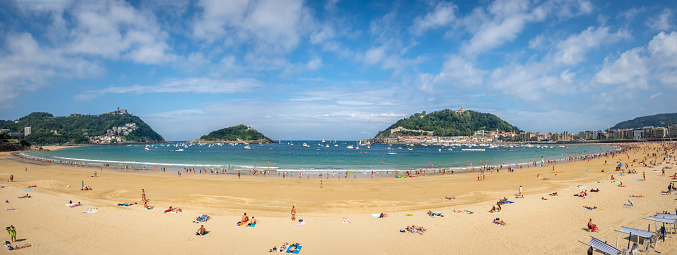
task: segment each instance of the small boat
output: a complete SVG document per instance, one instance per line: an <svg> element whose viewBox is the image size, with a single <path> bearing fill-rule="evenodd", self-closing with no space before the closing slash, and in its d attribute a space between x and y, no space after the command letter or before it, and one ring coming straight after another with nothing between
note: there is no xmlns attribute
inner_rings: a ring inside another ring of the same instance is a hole
<svg viewBox="0 0 677 255"><path fill-rule="evenodd" d="M177 149L179 150L175 150L178 151L184 151L184 149Z"/></svg>
<svg viewBox="0 0 677 255"><path fill-rule="evenodd" d="M248 145L244 146L244 149L250 149L252 148Z"/></svg>
<svg viewBox="0 0 677 255"><path fill-rule="evenodd" d="M303 142L302 147L308 147L310 146L306 143L304 143Z"/></svg>
<svg viewBox="0 0 677 255"><path fill-rule="evenodd" d="M389 155L395 155L398 153L390 151L386 154Z"/></svg>
<svg viewBox="0 0 677 255"><path fill-rule="evenodd" d="M350 145L345 148L351 149L355 148L351 145Z"/></svg>
<svg viewBox="0 0 677 255"><path fill-rule="evenodd" d="M413 148L412 147L408 147L407 150L412 151L413 151Z"/></svg>
<svg viewBox="0 0 677 255"><path fill-rule="evenodd" d="M321 142L324 143L326 143L325 139L323 138Z"/></svg>
<svg viewBox="0 0 677 255"><path fill-rule="evenodd" d="M328 143L326 146L326 148L329 148L330 147Z"/></svg>

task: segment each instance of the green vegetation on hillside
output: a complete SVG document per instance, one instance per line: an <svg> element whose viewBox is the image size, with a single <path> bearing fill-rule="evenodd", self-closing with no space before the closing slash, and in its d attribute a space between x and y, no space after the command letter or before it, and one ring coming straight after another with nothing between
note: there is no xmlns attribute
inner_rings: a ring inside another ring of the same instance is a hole
<svg viewBox="0 0 677 255"><path fill-rule="evenodd" d="M238 139L242 140L249 141L264 139L269 140L269 138L267 138L262 134L255 130L243 124L226 128L210 132L208 135L203 135L200 139L207 141L216 141L220 140L229 141L237 141Z"/></svg>
<svg viewBox="0 0 677 255"><path fill-rule="evenodd" d="M390 130L394 129L400 126L406 129L430 131L434 131L433 136L466 136L473 135L474 131L481 130L494 131L498 129L501 132L520 132L521 130L515 126L509 124L493 114L469 111L459 114L452 110L447 109L426 114L425 111L421 113L417 113L407 118L398 121L385 130L378 133L376 138L387 137L393 135L405 136L416 135L424 135L420 132L410 131L400 131L395 134L391 134Z"/></svg>
<svg viewBox="0 0 677 255"><path fill-rule="evenodd" d="M149 126L138 117L130 114L115 114L85 115L75 114L65 117L54 117L52 114L44 112L35 112L21 118L17 124L12 121L4 121L0 122L0 129L9 129L15 132L23 132L24 127L31 127L31 134L24 138L32 144L46 145L51 144L62 144L68 142L78 144L89 143L88 136L98 136L106 134L106 130L115 127L124 126L128 123L135 123L138 128L122 138L126 141L139 142L159 142L165 140Z"/></svg>
<svg viewBox="0 0 677 255"><path fill-rule="evenodd" d="M677 113L668 113L666 114L660 114L652 115L648 116L638 117L634 119L621 122L612 127L611 129L629 129L642 128L647 126L660 127L666 127L672 124L677 124Z"/></svg>

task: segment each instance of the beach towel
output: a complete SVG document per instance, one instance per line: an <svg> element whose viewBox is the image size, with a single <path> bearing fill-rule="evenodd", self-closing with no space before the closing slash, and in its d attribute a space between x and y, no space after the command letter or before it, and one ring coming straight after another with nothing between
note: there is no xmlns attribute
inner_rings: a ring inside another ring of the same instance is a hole
<svg viewBox="0 0 677 255"><path fill-rule="evenodd" d="M436 212L431 215L430 216L434 218L436 216L444 217L444 215L443 214L439 212Z"/></svg>
<svg viewBox="0 0 677 255"><path fill-rule="evenodd" d="M92 214L97 212L99 209L97 208L92 208L85 210L84 213L88 213Z"/></svg>
<svg viewBox="0 0 677 255"><path fill-rule="evenodd" d="M473 212L467 210L463 210L463 213L469 214L473 214Z"/></svg>
<svg viewBox="0 0 677 255"><path fill-rule="evenodd" d="M461 213L462 211L463 210L455 209L454 208L453 212Z"/></svg>
<svg viewBox="0 0 677 255"><path fill-rule="evenodd" d="M207 215L204 215L197 217L195 221L198 222L205 222L209 220L210 218L211 220L211 217Z"/></svg>
<svg viewBox="0 0 677 255"><path fill-rule="evenodd" d="M380 217L380 213L376 213L378 214L372 214L372 217L378 217L376 218Z"/></svg>
<svg viewBox="0 0 677 255"><path fill-rule="evenodd" d="M620 183L620 181L612 181L612 183Z"/></svg>
<svg viewBox="0 0 677 255"><path fill-rule="evenodd" d="M507 200L503 203L512 204L515 202L513 201L509 201Z"/></svg>
<svg viewBox="0 0 677 255"><path fill-rule="evenodd" d="M210 233L208 232L206 233L202 235L201 235L197 233L194 235L202 237Z"/></svg>
<svg viewBox="0 0 677 255"><path fill-rule="evenodd" d="M637 181L643 181L645 180L639 179L634 180Z"/></svg>
<svg viewBox="0 0 677 255"><path fill-rule="evenodd" d="M13 208L6 208L5 211L16 210Z"/></svg>
<svg viewBox="0 0 677 255"><path fill-rule="evenodd" d="M636 207L632 206L624 206L624 207L633 209Z"/></svg>
<svg viewBox="0 0 677 255"><path fill-rule="evenodd" d="M405 216L413 216L413 214L405 214Z"/></svg>
<svg viewBox="0 0 677 255"><path fill-rule="evenodd" d="M295 244L293 244L288 247L288 249L284 252L288 253L299 254L299 253L301 249L303 247ZM290 247L296 247L296 250L292 252L290 251L289 250Z"/></svg>
<svg viewBox="0 0 677 255"><path fill-rule="evenodd" d="M255 227L256 225L256 223L250 223L245 226L249 227Z"/></svg>
<svg viewBox="0 0 677 255"><path fill-rule="evenodd" d="M304 225L308 222L305 221L303 221L296 224L297 225Z"/></svg>
<svg viewBox="0 0 677 255"><path fill-rule="evenodd" d="M133 203L119 203L116 205L121 206L130 206L135 204Z"/></svg>
<svg viewBox="0 0 677 255"><path fill-rule="evenodd" d="M28 192L29 191L34 191L32 190L23 190Z"/></svg>

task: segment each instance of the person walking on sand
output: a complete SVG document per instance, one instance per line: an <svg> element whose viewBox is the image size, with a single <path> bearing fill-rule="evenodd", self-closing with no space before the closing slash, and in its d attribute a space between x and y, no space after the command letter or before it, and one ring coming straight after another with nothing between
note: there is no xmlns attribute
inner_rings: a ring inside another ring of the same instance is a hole
<svg viewBox="0 0 677 255"><path fill-rule="evenodd" d="M143 188L142 191L142 201L145 202L147 201L146 198L145 190Z"/></svg>
<svg viewBox="0 0 677 255"><path fill-rule="evenodd" d="M82 180L81 183L81 190L84 190L84 180Z"/></svg>
<svg viewBox="0 0 677 255"><path fill-rule="evenodd" d="M521 185L519 187L519 196L523 197L522 190L523 192L523 189Z"/></svg>
<svg viewBox="0 0 677 255"><path fill-rule="evenodd" d="M294 221L295 221L296 210L294 205L293 204L291 211L291 220Z"/></svg>
<svg viewBox="0 0 677 255"><path fill-rule="evenodd" d="M323 188L323 184L321 179L320 188Z"/></svg>
<svg viewBox="0 0 677 255"><path fill-rule="evenodd" d="M643 181L646 181L646 175L644 171L643 172Z"/></svg>

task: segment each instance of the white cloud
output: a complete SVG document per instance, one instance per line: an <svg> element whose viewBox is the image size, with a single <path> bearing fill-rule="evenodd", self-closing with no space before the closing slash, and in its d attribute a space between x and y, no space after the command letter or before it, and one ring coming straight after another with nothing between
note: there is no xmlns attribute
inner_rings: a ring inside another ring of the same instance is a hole
<svg viewBox="0 0 677 255"><path fill-rule="evenodd" d="M425 33L426 31L437 28L450 25L455 19L455 14L457 7L453 3L449 2L438 2L433 11L423 16L419 16L415 18L411 27L410 28L410 32L415 35L420 35Z"/></svg>
<svg viewBox="0 0 677 255"><path fill-rule="evenodd" d="M645 10L643 7L638 9L633 7L623 12L619 13L617 17L619 18L623 18L629 21L632 21L636 16L638 14L644 11Z"/></svg>
<svg viewBox="0 0 677 255"><path fill-rule="evenodd" d="M673 14L671 9L666 8L662 10L660 14L656 17L649 18L646 23L647 26L652 29L660 31L666 31L671 30L674 26L671 22L673 18Z"/></svg>
<svg viewBox="0 0 677 255"><path fill-rule="evenodd" d="M70 12L75 22L75 26L70 32L67 44L68 53L95 55L111 59L128 59L138 63L151 64L161 64L171 61L174 57L165 41L169 38L168 34L161 29L157 23L153 14L141 12L125 2L111 0L107 1L87 2L80 4Z"/></svg>
<svg viewBox="0 0 677 255"><path fill-rule="evenodd" d="M306 33L304 26L310 19L308 11L300 0L264 0L260 1L234 0L226 4L221 1L213 0L201 0L198 5L203 9L202 15L193 23L193 35L197 38L212 42L222 41L227 46L235 46L246 43L251 43L253 47L252 53L261 54L278 54L287 53L295 49L298 45L302 34Z"/></svg>
<svg viewBox="0 0 677 255"><path fill-rule="evenodd" d="M482 85L483 77L486 73L486 71L477 68L469 61L459 56L454 55L448 58L446 62L443 64L441 72L437 75L433 75L428 73L420 74L416 81L414 82L418 88L425 92L430 93L434 92L437 87L470 87Z"/></svg>
<svg viewBox="0 0 677 255"><path fill-rule="evenodd" d="M365 63L369 65L373 65L377 63L383 59L385 55L385 46L382 46L378 47L373 47L366 51L364 55L364 59Z"/></svg>
<svg viewBox="0 0 677 255"><path fill-rule="evenodd" d="M588 27L587 29L576 35L571 36L565 40L558 43L557 47L558 49L554 56L555 62L567 65L575 65L585 60L585 56L588 51L599 47L604 44L614 43L622 39L630 38L630 34L624 30L620 30L615 33L610 33L608 27L597 27L599 28Z"/></svg>
<svg viewBox="0 0 677 255"><path fill-rule="evenodd" d="M649 98L649 100L652 100L658 97L663 94L663 92L659 92L655 94L652 94Z"/></svg>
<svg viewBox="0 0 677 255"><path fill-rule="evenodd" d="M656 62L665 67L677 67L677 32L674 31L668 34L661 32L657 35L649 42L648 47L649 52Z"/></svg>
<svg viewBox="0 0 677 255"><path fill-rule="evenodd" d="M174 79L168 80L156 85L150 86L137 85L112 87L100 90L87 91L76 96L76 99L83 100L90 100L106 94L129 94L160 93L233 93L245 92L263 85L260 81L253 79L219 80L204 78L188 78L186 79Z"/></svg>
<svg viewBox="0 0 677 255"><path fill-rule="evenodd" d="M307 63L306 68L310 70L317 70L323 66L322 60L319 56L315 56Z"/></svg>
<svg viewBox="0 0 677 255"><path fill-rule="evenodd" d="M88 61L78 57L67 57L63 55L57 50L40 46L30 33L22 33L20 34L7 34L4 38L5 46L5 50L0 52L0 90L0 101L4 101L13 99L23 91L33 91L39 88L53 84L53 78L79 78L102 73L102 68L98 63Z"/></svg>
<svg viewBox="0 0 677 255"><path fill-rule="evenodd" d="M618 59L612 63L607 60L604 66L594 77L594 81L600 84L606 85L615 84L627 84L631 87L647 87L647 82L645 77L649 72L644 58L640 56L641 48L637 48L623 53Z"/></svg>
<svg viewBox="0 0 677 255"><path fill-rule="evenodd" d="M466 55L472 57L493 49L509 41L515 40L527 24L531 23L544 21L549 15L553 14L562 19L567 19L575 16L591 14L595 7L588 0L564 0L536 1L533 3L528 0L496 0L485 8L479 7L474 10L471 14L463 18L461 23L465 26L467 31L472 34L472 38L464 43L461 50Z"/></svg>

